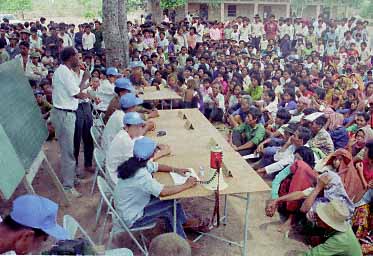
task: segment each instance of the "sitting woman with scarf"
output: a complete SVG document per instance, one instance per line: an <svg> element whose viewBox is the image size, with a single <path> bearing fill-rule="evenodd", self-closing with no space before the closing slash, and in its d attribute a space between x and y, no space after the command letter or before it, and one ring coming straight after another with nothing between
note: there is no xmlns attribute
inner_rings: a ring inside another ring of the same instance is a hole
<svg viewBox="0 0 373 256"><path fill-rule="evenodd" d="M279 227L278 231L285 232L289 230L296 220L302 201L298 200L283 202L277 199L281 197L296 191L302 191L312 186L316 182L317 174L313 169L315 165L315 160L313 151L309 148L301 145L294 153L295 161L293 164L288 166L278 173L272 183L272 197L273 201L270 202L266 209L267 216L272 216L276 210L281 214L289 218L287 220L283 225Z"/></svg>
<svg viewBox="0 0 373 256"><path fill-rule="evenodd" d="M306 199L300 209L301 212L307 213L307 217L311 222L315 223L315 210L318 204L322 202L327 202L333 199L337 199L343 202L349 210L351 217L355 209L354 202L358 202L363 196L365 192L364 191L363 185L353 164L352 157L348 151L344 149L338 149L337 151L329 155L325 162L324 173L317 177L317 183L315 187L312 187L316 182L304 189L295 190L276 199L269 204L266 209L267 216L272 216L280 202L286 202Z"/></svg>

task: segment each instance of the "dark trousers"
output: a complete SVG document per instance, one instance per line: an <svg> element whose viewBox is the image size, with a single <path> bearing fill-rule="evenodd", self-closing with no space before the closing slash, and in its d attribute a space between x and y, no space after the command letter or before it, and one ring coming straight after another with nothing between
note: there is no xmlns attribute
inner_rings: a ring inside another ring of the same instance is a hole
<svg viewBox="0 0 373 256"><path fill-rule="evenodd" d="M221 108L214 107L212 108L207 105L205 105L204 112L205 117L210 120L215 122L219 122L223 121L224 112L223 111Z"/></svg>
<svg viewBox="0 0 373 256"><path fill-rule="evenodd" d="M92 165L93 154L94 146L93 140L90 133L90 129L93 125L92 108L90 103L85 102L79 104L76 114L76 119L74 139L74 154L76 161L76 165L78 165L78 160L81 140L83 139L84 147L84 167L91 167Z"/></svg>
<svg viewBox="0 0 373 256"><path fill-rule="evenodd" d="M247 142L246 138L243 138L240 132L236 131L233 131L232 136L232 143L236 146L238 147L247 143ZM242 156L247 155L254 153L256 146L249 149L246 149L238 151Z"/></svg>
<svg viewBox="0 0 373 256"><path fill-rule="evenodd" d="M256 51L260 51L260 45L261 37L253 37L252 40L252 45L258 50Z"/></svg>
<svg viewBox="0 0 373 256"><path fill-rule="evenodd" d="M174 207L173 200L168 200L162 201L158 198L152 198L150 202L145 206L143 216L134 223L131 228L134 228L143 226L148 225L154 222L159 218L163 218L165 221L167 232L173 232L173 223ZM180 203L177 203L176 214L177 218L176 227L176 231L179 236L185 239L187 238L182 225L186 222L187 218L182 206Z"/></svg>

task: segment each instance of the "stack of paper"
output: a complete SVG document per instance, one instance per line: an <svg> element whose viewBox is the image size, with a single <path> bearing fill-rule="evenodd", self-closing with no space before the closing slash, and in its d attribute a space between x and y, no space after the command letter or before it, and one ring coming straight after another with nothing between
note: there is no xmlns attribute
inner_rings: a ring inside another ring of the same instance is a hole
<svg viewBox="0 0 373 256"><path fill-rule="evenodd" d="M170 173L171 176L175 185L180 185L184 184L189 177L193 177L197 178L198 181L199 179L199 178L195 172L194 169L190 168L189 169L190 172L187 172L185 176L183 176L177 173L173 172Z"/></svg>

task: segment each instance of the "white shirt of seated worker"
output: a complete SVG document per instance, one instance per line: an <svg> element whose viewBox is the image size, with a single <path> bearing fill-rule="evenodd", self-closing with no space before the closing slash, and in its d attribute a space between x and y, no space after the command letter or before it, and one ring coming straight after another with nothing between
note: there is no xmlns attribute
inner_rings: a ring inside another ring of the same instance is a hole
<svg viewBox="0 0 373 256"><path fill-rule="evenodd" d="M133 152L134 144L136 140L143 137L143 136L136 138L132 139L127 132L122 128L116 135L110 144L106 152L105 163L106 168L114 184L118 184L117 168L123 163L133 156Z"/></svg>
<svg viewBox="0 0 373 256"><path fill-rule="evenodd" d="M112 142L114 138L117 134L123 127L123 119L125 115L125 113L121 110L116 110L111 116L108 121L104 129L101 142L105 155L107 151L108 151L110 143Z"/></svg>
<svg viewBox="0 0 373 256"><path fill-rule="evenodd" d="M114 84L112 84L108 81L110 80L105 79L100 81L100 86L98 87L96 96L100 99L101 102L97 105L96 104L95 108L101 111L106 111L111 101L115 95L114 86L115 88Z"/></svg>
<svg viewBox="0 0 373 256"><path fill-rule="evenodd" d="M71 70L65 65L61 64L56 70L53 76L52 81L52 85L53 89L52 94L53 102L53 106L57 108L71 110L77 110L79 102L79 100L73 96L80 93L79 83L74 74L72 70Z"/></svg>

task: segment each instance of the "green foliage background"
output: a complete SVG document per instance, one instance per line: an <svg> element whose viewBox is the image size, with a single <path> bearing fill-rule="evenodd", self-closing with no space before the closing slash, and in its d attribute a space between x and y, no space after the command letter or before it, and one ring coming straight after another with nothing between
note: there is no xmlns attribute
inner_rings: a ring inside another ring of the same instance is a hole
<svg viewBox="0 0 373 256"><path fill-rule="evenodd" d="M16 14L23 17L25 13L28 16L33 16L33 14L51 16L75 16L88 18L101 17L102 15L102 0L0 0L0 13L7 13ZM365 18L373 18L373 0L321 0L317 1L313 0L291 0L292 10L296 15L301 15L306 5L322 2L327 7L332 7L334 12L338 14L337 16L351 13L360 15ZM127 0L127 5L128 11L141 10L145 10L148 1L159 1L161 9L169 8L168 9L178 8L185 5L187 0ZM209 0L210 5L218 5L224 0Z"/></svg>

